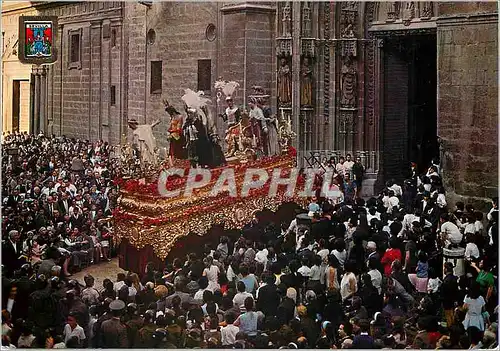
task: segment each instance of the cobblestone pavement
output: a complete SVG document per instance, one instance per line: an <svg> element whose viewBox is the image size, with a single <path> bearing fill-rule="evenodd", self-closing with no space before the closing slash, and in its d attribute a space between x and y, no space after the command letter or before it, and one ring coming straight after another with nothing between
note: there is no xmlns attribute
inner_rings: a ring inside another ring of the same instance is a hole
<svg viewBox="0 0 500 351"><path fill-rule="evenodd" d="M70 279L76 279L80 284L84 285L84 277L87 273L93 276L95 280L95 288L99 290L102 288L102 283L104 279L109 278L114 282L118 273L126 271L118 267L118 258L114 258L109 262L103 262L96 264L94 264L73 275Z"/></svg>

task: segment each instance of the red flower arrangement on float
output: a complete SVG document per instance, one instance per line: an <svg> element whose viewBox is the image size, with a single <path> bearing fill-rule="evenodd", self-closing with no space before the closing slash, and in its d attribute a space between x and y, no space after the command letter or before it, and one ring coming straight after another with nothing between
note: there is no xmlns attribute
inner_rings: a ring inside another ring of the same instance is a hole
<svg viewBox="0 0 500 351"><path fill-rule="evenodd" d="M143 183L138 179L132 179L114 178L114 184L117 185L123 191L140 196L151 196L155 197L159 196L158 185L156 182L147 183ZM249 162L244 164L236 164L231 166L234 170L236 174L243 174L246 169L259 167L264 168L273 164L288 159L297 155L296 149L290 146L286 154L270 157L265 157L258 160ZM165 184L167 190L172 191L177 189L181 189L185 186L190 168L189 166L184 168L184 176L170 176L167 180ZM224 167L216 168L210 170L211 176L211 184L219 177L223 170L229 168L226 166ZM201 180L201 178L195 180ZM196 176L201 177L201 175Z"/></svg>
<svg viewBox="0 0 500 351"><path fill-rule="evenodd" d="M270 177L262 187L250 189L248 196L244 197L234 197L228 196L227 192L222 192L215 196L210 195L200 199L199 204L186 208L180 213L158 217L137 215L119 208L115 209L113 215L116 220L126 222L135 222L147 227L162 225L180 219L186 219L197 214L215 212L219 210L223 207L233 206L239 202L244 202L253 199L264 197L268 195L271 181ZM158 188L157 184L142 184L136 179L116 179L115 182L122 190L135 197L158 197ZM246 170L250 168L265 168L277 164L281 164L297 154L294 148L290 148L287 154L278 156L265 158L245 164L238 164L230 167L234 169L236 175L243 175ZM178 176L167 179L166 186L167 190L172 191L183 187L186 183L189 172L189 168L185 168L183 177ZM216 181L219 176L226 167L211 170L212 182ZM279 196L284 200L294 200L284 195L281 189L284 187L279 185L278 189ZM302 186L305 181L304 176L300 174L297 180L297 186ZM281 170L281 177L286 177L290 175L291 168ZM269 176L271 175L268 169Z"/></svg>

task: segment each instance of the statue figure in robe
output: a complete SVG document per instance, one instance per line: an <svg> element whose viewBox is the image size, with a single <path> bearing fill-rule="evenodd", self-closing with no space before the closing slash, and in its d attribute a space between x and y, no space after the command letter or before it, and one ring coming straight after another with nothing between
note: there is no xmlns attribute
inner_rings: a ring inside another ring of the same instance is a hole
<svg viewBox="0 0 500 351"><path fill-rule="evenodd" d="M278 97L280 105L287 105L291 104L291 85L292 87L291 80L292 82L291 75L291 71L286 59L281 57L280 62L280 67L278 71Z"/></svg>
<svg viewBox="0 0 500 351"><path fill-rule="evenodd" d="M312 88L313 84L312 79L313 79L312 74L312 70L309 58L305 56L300 72L301 83L300 102L301 106L312 106Z"/></svg>
<svg viewBox="0 0 500 351"><path fill-rule="evenodd" d="M214 168L226 164L220 147L214 122L210 110L207 105L210 100L204 97L203 92L195 92L190 89L185 89L185 93L182 97L186 109L187 117L183 127L184 132L187 142L188 156L193 166L197 166L209 168Z"/></svg>
<svg viewBox="0 0 500 351"><path fill-rule="evenodd" d="M133 131L133 140L132 144L136 146L140 154L141 167L148 165L156 166L158 160L155 152L156 150L156 140L153 134L153 128L161 122L158 120L151 124L139 124L136 119L132 119L127 122L129 126Z"/></svg>

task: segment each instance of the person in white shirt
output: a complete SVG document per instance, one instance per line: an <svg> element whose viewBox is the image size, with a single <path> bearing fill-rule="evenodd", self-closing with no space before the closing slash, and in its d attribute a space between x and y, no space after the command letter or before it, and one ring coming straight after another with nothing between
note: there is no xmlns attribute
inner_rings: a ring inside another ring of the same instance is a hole
<svg viewBox="0 0 500 351"><path fill-rule="evenodd" d="M367 216L367 220L368 224L370 224L372 219L377 218L375 219L380 220L380 213L375 210L377 209L373 206L369 208Z"/></svg>
<svg viewBox="0 0 500 351"><path fill-rule="evenodd" d="M68 316L67 323L64 328L64 342L67 343L69 339L76 336L78 338L79 344L80 346L84 346L82 345L86 338L84 330L77 322L76 318L70 311L70 315Z"/></svg>
<svg viewBox="0 0 500 351"><path fill-rule="evenodd" d="M430 267L428 273L428 277L429 277L427 286L427 290L428 294L433 294L438 292L442 282L439 278L434 268Z"/></svg>
<svg viewBox="0 0 500 351"><path fill-rule="evenodd" d="M388 212L392 213L393 210L398 208L399 204L399 198L398 198L393 190L390 190L389 193L389 200L388 198L389 204L390 207L389 206ZM390 211L390 212L389 211L390 208Z"/></svg>
<svg viewBox="0 0 500 351"><path fill-rule="evenodd" d="M218 266L216 266L213 262L213 257L211 256L207 256L203 261L205 265L205 268L202 275L207 277L209 283L207 289L213 292L221 288L218 282L218 277L220 273Z"/></svg>
<svg viewBox="0 0 500 351"><path fill-rule="evenodd" d="M437 192L437 195L436 202L439 208L443 209L446 208L447 204L444 188L440 187Z"/></svg>
<svg viewBox="0 0 500 351"><path fill-rule="evenodd" d="M339 161L336 166L335 168L338 175L342 177L344 176L345 172L344 164L345 160L343 156L342 155L339 159Z"/></svg>
<svg viewBox="0 0 500 351"><path fill-rule="evenodd" d="M255 256L255 261L262 265L263 267L263 271L266 271L267 267L268 258L268 252L267 248L264 247L263 243L257 243L258 247L259 250L257 252Z"/></svg>
<svg viewBox="0 0 500 351"><path fill-rule="evenodd" d="M308 260L307 258L303 258L302 261L302 266L296 271L304 278L309 278L311 274L311 268L307 265L309 265Z"/></svg>
<svg viewBox="0 0 500 351"><path fill-rule="evenodd" d="M455 224L451 222L447 213L441 214L440 223L441 221L440 234L441 239L446 246L455 245L459 245L463 238L463 236L459 229Z"/></svg>
<svg viewBox="0 0 500 351"><path fill-rule="evenodd" d="M402 188L400 185L396 184L394 180L391 180L388 185L388 189L394 191L396 197L397 196L402 196L403 190L402 192Z"/></svg>
<svg viewBox="0 0 500 351"><path fill-rule="evenodd" d="M429 167L427 172L426 175L429 179L430 178L434 176L439 177L439 175L436 170L436 169L433 164L432 166Z"/></svg>
<svg viewBox="0 0 500 351"><path fill-rule="evenodd" d="M238 334L240 330L239 327L235 326L233 323L235 322L236 318L236 317L233 312L230 311L225 313L224 318L226 325L221 328L221 340L222 346L231 346L235 343L236 339L236 335Z"/></svg>
<svg viewBox="0 0 500 351"><path fill-rule="evenodd" d="M117 274L117 282L114 283L114 290L116 293L125 285L125 281L126 277L125 274L120 272L120 273Z"/></svg>
<svg viewBox="0 0 500 351"><path fill-rule="evenodd" d="M465 251L465 257L467 261L472 262L470 261L475 261L475 262L479 259L480 255L480 252L478 247L475 242L475 238L474 234L468 234L465 236L467 244Z"/></svg>
<svg viewBox="0 0 500 351"><path fill-rule="evenodd" d="M351 158L351 155L347 153L345 162L343 164L344 171L344 175L348 173L351 174L352 172L352 168L354 164L354 163Z"/></svg>
<svg viewBox="0 0 500 351"><path fill-rule="evenodd" d="M491 221L493 218L492 214L494 213L492 212L498 212L498 197L496 197L492 199L492 206L493 206L489 212L488 211L487 217L488 221Z"/></svg>
<svg viewBox="0 0 500 351"><path fill-rule="evenodd" d="M481 235L485 235L484 232L484 227L482 223L483 219L483 213L478 211L476 211L474 212L475 220L474 225L476 234Z"/></svg>
<svg viewBox="0 0 500 351"><path fill-rule="evenodd" d="M377 263L378 259L375 257L371 257L368 261L368 267L369 269L368 273L370 276L372 283L375 288L377 288L379 294L381 294L382 280L382 275L378 269L377 268Z"/></svg>
<svg viewBox="0 0 500 351"><path fill-rule="evenodd" d="M208 279L206 276L202 276L198 281L199 289L195 294L194 296L194 300L203 301L203 294L206 289L207 289L208 285Z"/></svg>
<svg viewBox="0 0 500 351"><path fill-rule="evenodd" d="M335 240L334 244L334 248L331 252L331 254L335 256L337 259L339 263L340 267L343 267L347 259L347 254L345 242L343 239L339 238Z"/></svg>
<svg viewBox="0 0 500 351"><path fill-rule="evenodd" d="M233 301L234 306L240 309L244 307L244 302L247 297L252 297L253 299L253 295L250 293L246 292L246 287L244 282L242 281L237 282L237 287L238 293L234 296Z"/></svg>
<svg viewBox="0 0 500 351"><path fill-rule="evenodd" d="M468 214L467 217L467 222L464 229L464 235L471 234L473 234L472 235L476 233L475 218L473 214Z"/></svg>
<svg viewBox="0 0 500 351"><path fill-rule="evenodd" d="M309 281L309 286L313 287L320 286L321 282L321 276L324 275L324 268L321 267L322 259L317 254L313 259L313 264L310 270Z"/></svg>
<svg viewBox="0 0 500 351"><path fill-rule="evenodd" d="M324 239L320 239L318 245L319 246L318 248L317 255L320 256L320 257L323 263L325 261L329 254L329 251L326 247L325 249L326 244Z"/></svg>

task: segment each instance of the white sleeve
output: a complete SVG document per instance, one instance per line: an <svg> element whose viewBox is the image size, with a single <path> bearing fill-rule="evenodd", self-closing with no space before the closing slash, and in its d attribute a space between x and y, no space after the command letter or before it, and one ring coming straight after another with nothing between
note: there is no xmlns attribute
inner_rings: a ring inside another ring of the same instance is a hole
<svg viewBox="0 0 500 351"><path fill-rule="evenodd" d="M492 214L495 209L494 207L488 212L487 217L487 218L490 222L492 219Z"/></svg>
<svg viewBox="0 0 500 351"><path fill-rule="evenodd" d="M467 243L464 256L467 258L470 258L471 256L471 250L472 252L470 245L468 244Z"/></svg>

